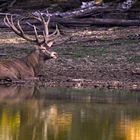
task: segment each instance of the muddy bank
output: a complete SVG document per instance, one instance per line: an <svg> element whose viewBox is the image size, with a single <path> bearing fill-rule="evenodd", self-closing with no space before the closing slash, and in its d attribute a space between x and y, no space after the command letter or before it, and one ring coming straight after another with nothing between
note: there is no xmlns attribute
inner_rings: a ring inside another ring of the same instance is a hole
<svg viewBox="0 0 140 140"><path fill-rule="evenodd" d="M45 83L49 86L58 86L82 88L90 87L91 88L101 87L114 88L123 88L140 89L140 46L140 27L131 27L124 28L120 27L104 28L97 28L93 27L91 28L65 29L61 30L62 34L56 42L53 48L51 49L59 53L59 58L56 60L49 60L44 67L39 73L41 81ZM32 45L21 39L12 33L6 32L2 29L0 32L0 45L1 59L5 58L9 58L26 56L32 49Z"/></svg>

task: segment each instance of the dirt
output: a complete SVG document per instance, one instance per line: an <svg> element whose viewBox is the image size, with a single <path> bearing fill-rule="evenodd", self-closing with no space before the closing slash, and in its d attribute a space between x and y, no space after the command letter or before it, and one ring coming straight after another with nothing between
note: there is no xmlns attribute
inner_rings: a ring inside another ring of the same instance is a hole
<svg viewBox="0 0 140 140"><path fill-rule="evenodd" d="M59 86L79 88L123 88L139 90L140 88L140 27L110 27L106 28L96 27L89 28L85 28L65 29L61 30L61 35L56 42L52 50L57 52L59 56L57 60L48 60L44 67L40 72L41 77L39 82L45 83L49 86ZM31 50L33 45L21 39L14 34L0 30L0 57L9 59L15 57L21 57L27 55Z"/></svg>

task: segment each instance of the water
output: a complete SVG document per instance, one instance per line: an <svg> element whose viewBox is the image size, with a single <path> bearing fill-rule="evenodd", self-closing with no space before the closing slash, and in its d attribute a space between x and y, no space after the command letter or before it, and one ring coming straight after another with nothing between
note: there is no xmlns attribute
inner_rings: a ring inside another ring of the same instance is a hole
<svg viewBox="0 0 140 140"><path fill-rule="evenodd" d="M0 87L0 140L140 140L140 110L139 106L140 100L140 96L139 92L122 91L118 91L112 90L113 91L103 90L81 90L77 89L57 88L51 88L28 86L23 87L19 86L7 87L9 88Z"/></svg>

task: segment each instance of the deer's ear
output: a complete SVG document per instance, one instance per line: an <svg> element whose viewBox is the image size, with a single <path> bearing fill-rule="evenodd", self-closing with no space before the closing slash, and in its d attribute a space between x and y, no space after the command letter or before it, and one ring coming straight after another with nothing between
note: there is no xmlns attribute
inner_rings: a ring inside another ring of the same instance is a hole
<svg viewBox="0 0 140 140"><path fill-rule="evenodd" d="M49 48L53 45L54 41L49 41L47 44L47 45Z"/></svg>

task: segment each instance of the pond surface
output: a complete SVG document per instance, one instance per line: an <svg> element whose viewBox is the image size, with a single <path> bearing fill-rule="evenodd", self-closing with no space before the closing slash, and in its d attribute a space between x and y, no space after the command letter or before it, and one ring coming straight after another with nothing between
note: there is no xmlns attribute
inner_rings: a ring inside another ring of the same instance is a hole
<svg viewBox="0 0 140 140"><path fill-rule="evenodd" d="M140 140L140 93L135 91L127 91L119 90L121 91L109 90L83 90L79 89L57 88L34 87L30 86L26 87L16 86L11 87L0 87L0 140Z"/></svg>

